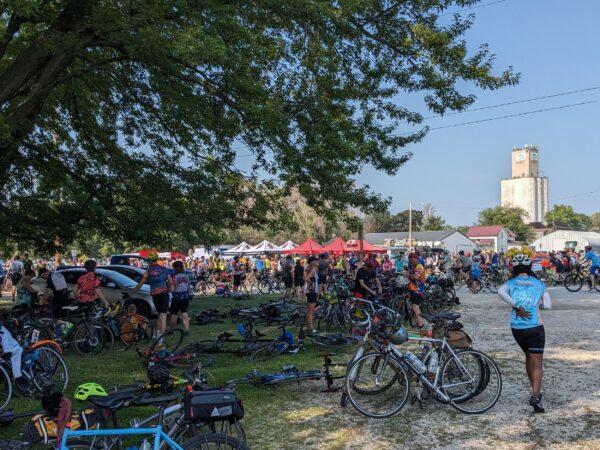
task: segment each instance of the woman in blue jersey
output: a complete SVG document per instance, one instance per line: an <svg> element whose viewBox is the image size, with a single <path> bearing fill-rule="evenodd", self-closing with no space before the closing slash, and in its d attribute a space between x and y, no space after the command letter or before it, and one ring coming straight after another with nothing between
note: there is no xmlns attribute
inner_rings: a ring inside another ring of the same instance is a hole
<svg viewBox="0 0 600 450"><path fill-rule="evenodd" d="M545 411L542 405L541 385L543 373L543 355L545 344L545 331L542 318L539 309L551 309L551 299L545 287L544 283L534 276L531 270L532 261L530 249L524 248L509 252L513 269L513 277L500 287L499 292L500 297L512 307L510 319L512 333L517 343L525 353L526 359L526 371L531 385L532 395L529 402L537 414Z"/></svg>

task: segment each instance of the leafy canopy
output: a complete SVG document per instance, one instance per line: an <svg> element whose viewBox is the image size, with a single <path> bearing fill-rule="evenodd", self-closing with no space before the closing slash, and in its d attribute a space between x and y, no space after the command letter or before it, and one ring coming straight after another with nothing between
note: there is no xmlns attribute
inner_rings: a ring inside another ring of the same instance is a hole
<svg viewBox="0 0 600 450"><path fill-rule="evenodd" d="M503 225L512 231L516 236L516 240L527 244L533 237L532 233L525 221L528 213L523 209L518 207L496 206L498 207L489 208L482 210L479 214L479 225Z"/></svg>
<svg viewBox="0 0 600 450"><path fill-rule="evenodd" d="M468 108L476 97L458 91L458 85L494 89L518 82L510 68L496 76L492 72L494 58L485 45L469 53L463 37L473 17L438 18L452 8L472 7L477 0L224 1L220 0L0 0L0 238L44 248L65 244L87 234L110 239L150 245L168 245L174 230L190 240L210 244L219 241L223 228L276 226L282 198L296 187L311 208L331 216L350 207L364 211L384 207L388 200L352 180L366 164L390 176L410 157L401 148L422 139L427 129L403 135L408 126L420 123L424 117L401 106L404 93L419 93L428 109L438 114ZM236 155L252 154L254 165L249 174L235 168Z"/></svg>
<svg viewBox="0 0 600 450"><path fill-rule="evenodd" d="M548 225L552 225L556 227L562 227L585 231L591 228L592 224L591 218L584 214L575 212L572 206L568 205L559 204L553 206L553 208L546 213L545 220Z"/></svg>

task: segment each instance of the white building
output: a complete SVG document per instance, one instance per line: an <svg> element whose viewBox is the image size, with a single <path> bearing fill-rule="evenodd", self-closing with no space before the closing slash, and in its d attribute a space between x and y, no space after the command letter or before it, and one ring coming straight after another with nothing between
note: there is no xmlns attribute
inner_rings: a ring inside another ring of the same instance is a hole
<svg viewBox="0 0 600 450"><path fill-rule="evenodd" d="M537 239L531 244L535 249L537 251L561 251L568 247L574 248L576 251L583 250L585 246L590 245L596 252L600 251L600 233L566 230L557 230Z"/></svg>
<svg viewBox="0 0 600 450"><path fill-rule="evenodd" d="M543 223L545 215L548 210L548 178L539 176L539 150L534 146L526 145L523 147L517 147L512 150L512 178L501 180L501 202L502 206L520 207L528 213L527 221L531 223Z"/></svg>
<svg viewBox="0 0 600 450"><path fill-rule="evenodd" d="M425 247L441 249L445 249L452 253L456 253L460 250L471 251L476 248L476 244L470 239L463 234L456 230L442 230L438 231L412 232L413 247L421 248ZM369 243L386 247L409 247L408 243L409 232L389 232L387 233L366 233L365 238Z"/></svg>

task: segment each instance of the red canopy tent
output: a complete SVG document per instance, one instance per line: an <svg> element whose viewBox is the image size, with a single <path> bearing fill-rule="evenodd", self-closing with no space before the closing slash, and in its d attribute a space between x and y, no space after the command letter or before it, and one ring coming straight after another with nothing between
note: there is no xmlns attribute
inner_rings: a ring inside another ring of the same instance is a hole
<svg viewBox="0 0 600 450"><path fill-rule="evenodd" d="M380 247L374 245L365 240L362 240L362 254L381 253L386 253L387 249ZM360 240L351 240L347 242L347 244L351 251L356 252L360 252Z"/></svg>
<svg viewBox="0 0 600 450"><path fill-rule="evenodd" d="M323 249L324 248L310 238L297 247L292 249L286 250L282 253L287 254L292 254L309 255L318 254L323 252Z"/></svg>
<svg viewBox="0 0 600 450"><path fill-rule="evenodd" d="M323 246L322 252L326 252L338 255L346 254L354 250L348 246L340 237L337 237L328 244Z"/></svg>

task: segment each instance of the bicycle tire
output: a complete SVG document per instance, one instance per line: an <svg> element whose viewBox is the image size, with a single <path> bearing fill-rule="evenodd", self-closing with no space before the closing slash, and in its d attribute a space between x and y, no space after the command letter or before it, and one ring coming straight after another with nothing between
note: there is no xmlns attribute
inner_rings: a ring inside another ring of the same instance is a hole
<svg viewBox="0 0 600 450"><path fill-rule="evenodd" d="M248 446L245 443L241 442L234 438L225 434L213 433L206 434L202 434L184 442L181 446L182 446L184 450L209 450L213 449L228 450L228 449L235 450L250 450Z"/></svg>
<svg viewBox="0 0 600 450"><path fill-rule="evenodd" d="M172 328L174 329L167 330L161 335L156 338L152 343L151 346L152 349L160 348L165 349L171 352L176 352L181 344L183 340L184 334L183 330L179 328Z"/></svg>
<svg viewBox="0 0 600 450"><path fill-rule="evenodd" d="M584 280L578 273L571 273L565 277L564 285L567 290L571 292L577 292L582 289Z"/></svg>
<svg viewBox="0 0 600 450"><path fill-rule="evenodd" d="M337 348L349 346L353 343L353 339L338 335L317 335L312 337L312 342L318 345L325 347L333 347Z"/></svg>
<svg viewBox="0 0 600 450"><path fill-rule="evenodd" d="M54 391L63 392L67 389L69 381L69 374L67 365L63 357L57 351L50 347L43 346L36 349L39 353L36 363L32 366L33 381L37 389L39 395L43 395L48 388L52 388ZM55 381L54 376L60 368L62 375L59 374L59 378ZM53 367L52 360L56 361Z"/></svg>
<svg viewBox="0 0 600 450"><path fill-rule="evenodd" d="M4 367L4 364L0 364L0 411L4 410L10 402L12 398L13 392L12 383L9 371Z"/></svg>
<svg viewBox="0 0 600 450"><path fill-rule="evenodd" d="M266 345L259 348L250 355L250 360L255 361L267 361L276 357L284 353L289 347L289 343L282 341L278 341Z"/></svg>
<svg viewBox="0 0 600 450"><path fill-rule="evenodd" d="M73 335L73 340L76 351L82 356L98 355L104 353L110 352L114 345L114 336L109 327L99 322L92 321L88 322L81 322L77 327Z"/></svg>
<svg viewBox="0 0 600 450"><path fill-rule="evenodd" d="M367 353L353 363L345 382L345 391L348 395L348 399L357 411L369 418L385 418L390 417L400 411L407 401L410 395L410 387L408 375L405 369L399 361L392 357L386 358L382 353ZM375 412L374 409L378 406L377 402L388 399L399 399L398 403L392 407L382 412ZM398 386L399 394L388 392L394 386ZM384 379L384 375L388 375L384 384L387 388L381 389L381 380ZM370 380L371 375L375 377L374 383ZM379 366L382 359L385 366ZM379 360L371 362L369 360ZM390 370L386 372L389 366Z"/></svg>
<svg viewBox="0 0 600 450"><path fill-rule="evenodd" d="M472 349L468 349L457 353L443 363L441 370L441 384L440 388L450 397L450 404L459 411L466 414L480 414L489 410L495 405L500 397L502 390L502 379L500 371L496 363L486 354L477 350ZM473 406L473 401L481 400L482 394L488 391L492 377L496 379L497 387L490 400L486 402L483 406ZM479 377L475 386L472 380L472 376L469 372L467 366L467 359L470 354L473 358ZM448 390L457 385L465 385L471 390L463 395L455 395ZM460 383L456 383L457 372L460 379ZM470 378L471 382L464 381L466 378ZM450 381L450 385L449 383L446 388L446 381Z"/></svg>

